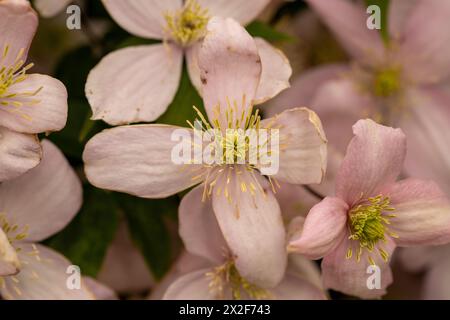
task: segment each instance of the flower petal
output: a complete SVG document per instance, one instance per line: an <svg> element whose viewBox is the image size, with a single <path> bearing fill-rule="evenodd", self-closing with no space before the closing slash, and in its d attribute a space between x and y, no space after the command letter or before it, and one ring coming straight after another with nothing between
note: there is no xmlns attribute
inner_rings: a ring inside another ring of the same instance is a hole
<svg viewBox="0 0 450 320"><path fill-rule="evenodd" d="M72 1L73 0L35 0L34 5L35 7L42 17L47 18L49 18L55 16L64 10Z"/></svg>
<svg viewBox="0 0 450 320"><path fill-rule="evenodd" d="M198 54L201 47L201 43L200 42L196 42L189 46L186 50L186 61L189 75L191 82L200 94L201 94L202 83L201 81L199 64L198 59Z"/></svg>
<svg viewBox="0 0 450 320"><path fill-rule="evenodd" d="M197 0L197 2L205 8L208 8L209 13L213 16L217 16L225 18L232 18L238 21L240 24L245 25L252 21L254 19L260 14L270 1L271 0L248 0L244 2L239 0Z"/></svg>
<svg viewBox="0 0 450 320"><path fill-rule="evenodd" d="M326 300L325 295L323 291L313 285L306 279L300 278L292 274L287 273L283 280L278 286L271 290L274 298L278 300Z"/></svg>
<svg viewBox="0 0 450 320"><path fill-rule="evenodd" d="M419 0L391 0L389 5L388 16L388 26L390 37L399 41L404 40L404 37L407 36L404 31L405 25L412 11L417 4Z"/></svg>
<svg viewBox="0 0 450 320"><path fill-rule="evenodd" d="M306 108L296 108L285 111L274 117L261 121L261 128L279 129L279 169L277 173L271 175L282 181L294 184L301 184L320 183L324 177L326 169L327 141L319 118L314 112ZM265 166L261 166L262 171Z"/></svg>
<svg viewBox="0 0 450 320"><path fill-rule="evenodd" d="M85 172L88 179L92 184L100 188L128 193L145 198L164 198L184 190L201 182L202 180L193 178L202 173L202 165L175 164L171 157L174 149L180 142L172 140L174 132L179 129L188 136L192 136L192 131L185 128L163 125L135 125L133 126L124 126L106 130L93 137L86 145L83 155L83 160L85 164Z"/></svg>
<svg viewBox="0 0 450 320"><path fill-rule="evenodd" d="M104 57L100 62L90 73L87 80L85 91L93 112L93 120L101 119L112 125L117 125L135 122L150 122L155 120L164 113L176 94L180 79L182 68L182 52L179 48L172 45L156 44L124 48L113 52ZM179 106L189 108L192 106Z"/></svg>
<svg viewBox="0 0 450 320"><path fill-rule="evenodd" d="M302 186L298 185L294 185L285 183L280 183L280 186L275 195L279 203L284 220L287 222L298 216L306 216L310 209L320 201L320 199L313 195Z"/></svg>
<svg viewBox="0 0 450 320"><path fill-rule="evenodd" d="M439 263L432 267L425 275L423 288L422 295L422 299L427 300L450 300L450 289L448 285L450 281L450 273L448 272L450 265L450 257L447 256L440 259Z"/></svg>
<svg viewBox="0 0 450 320"><path fill-rule="evenodd" d="M251 191L251 184L259 184L266 187L262 178L254 176L245 169L237 167L228 173L223 173L219 179L213 191L213 207L217 220L230 249L235 257L236 266L240 274L251 283L266 288L274 287L280 282L284 274L286 263L285 231L279 206L272 192L267 188Z"/></svg>
<svg viewBox="0 0 450 320"><path fill-rule="evenodd" d="M30 133L34 134L43 132L58 131L64 128L66 123L68 110L67 97L67 91L63 83L56 79L49 76L38 74L30 74L24 81L11 86L8 90L8 94L32 93L37 92L34 96L14 98L10 99L23 104L19 107L13 106L0 106L0 125L4 126L12 130L24 133Z"/></svg>
<svg viewBox="0 0 450 320"><path fill-rule="evenodd" d="M234 119L240 119L242 112L248 113L258 87L261 75L261 61L255 41L237 22L231 19L224 19L217 17L213 17L208 24L208 31L198 55L199 67L201 71L202 93L206 110L210 121L219 118L222 128L227 128L226 110L232 107L236 109L233 114Z"/></svg>
<svg viewBox="0 0 450 320"><path fill-rule="evenodd" d="M384 45L378 30L371 30L367 28L367 16L365 10L362 6L352 3L346 0L306 0L321 17L330 29L331 31L335 33L340 42L350 55L361 62L372 65L382 61L385 52Z"/></svg>
<svg viewBox="0 0 450 320"><path fill-rule="evenodd" d="M97 279L112 289L120 294L130 295L147 291L156 283L142 254L133 242L127 225L125 221L121 221L119 225L114 238L109 246L105 256L103 260L102 265L97 275Z"/></svg>
<svg viewBox="0 0 450 320"><path fill-rule="evenodd" d="M21 265L16 252L15 248L11 245L7 236L0 227L0 277L4 276L13 275L20 271L19 270Z"/></svg>
<svg viewBox="0 0 450 320"><path fill-rule="evenodd" d="M21 50L24 50L21 60L25 61L27 56L28 50L30 46L38 25L38 18L36 12L31 7L29 1L23 0L5 0L0 2L0 32L1 36L0 41L0 52L3 54L5 46L9 46L8 54L6 58L1 60L0 64L7 66L12 65Z"/></svg>
<svg viewBox="0 0 450 320"><path fill-rule="evenodd" d="M199 256L209 260L213 263L218 264L223 260L223 251L228 249L224 238L215 218L211 201L207 200L203 202L202 197L204 189L204 185L200 185L189 192L182 200L179 207L179 234L188 252Z"/></svg>
<svg viewBox="0 0 450 320"><path fill-rule="evenodd" d="M327 197L318 204L314 206L308 214L305 221L300 237L291 239L289 245L289 250L300 253L311 259L318 259L326 255L339 244L345 231L347 216L348 205L339 198L335 198Z"/></svg>
<svg viewBox="0 0 450 320"><path fill-rule="evenodd" d="M450 14L450 2L438 0L427 0L425 1L419 1L412 11L405 25L404 32L405 38L400 47L399 58L405 67L405 71L416 83L437 83L447 78L450 74L450 34L446 31L448 28L448 17Z"/></svg>
<svg viewBox="0 0 450 320"><path fill-rule="evenodd" d="M66 272L72 264L63 256L47 247L37 244L23 244L19 253L20 259L23 263L20 273L12 277L4 277L5 286L0 287L0 293L2 297L8 300L88 300L95 299L93 295L81 280L80 283L80 288L69 289L68 283L70 279L71 274ZM72 277L76 277L76 273L72 273Z"/></svg>
<svg viewBox="0 0 450 320"><path fill-rule="evenodd" d="M262 66L262 71L260 81L255 98L255 104L260 104L272 98L284 90L290 87L289 80L292 74L292 70L289 61L282 51L274 47L262 38L255 38L255 40L261 60Z"/></svg>
<svg viewBox="0 0 450 320"><path fill-rule="evenodd" d="M348 233L335 250L324 258L322 262L322 274L325 287L340 291L346 294L356 296L361 298L368 299L379 297L386 293L386 289L393 281L391 269L388 263L383 260L380 255L374 252L371 256L375 263L379 267L380 283L380 288L368 289L369 277L375 274L368 269L370 263L368 260L368 251L364 250L358 263L354 255L351 259L346 259L347 250L352 247L354 254L357 249L353 240L348 240ZM395 248L395 244L389 237L386 244L383 244L383 248L391 257L392 253Z"/></svg>
<svg viewBox="0 0 450 320"><path fill-rule="evenodd" d="M129 1L115 0L102 0L103 3L108 12L119 25L130 33L140 37L147 38L161 39L164 38L164 29L166 25L164 14L168 12L172 12L178 10L182 7L182 0L169 0L165 1L155 0L133 0Z"/></svg>
<svg viewBox="0 0 450 320"><path fill-rule="evenodd" d="M390 197L391 205L396 210L392 213L396 215L391 221L390 229L400 237L394 241L400 246L423 245L438 245L450 242L450 201L446 196L434 182L410 178L394 184L387 188L383 193Z"/></svg>
<svg viewBox="0 0 450 320"><path fill-rule="evenodd" d="M216 298L214 294L211 291L209 286L210 280L207 276L207 273L211 271L211 269L202 269L184 275L180 277L171 284L166 291L163 297L163 300L215 300Z"/></svg>
<svg viewBox="0 0 450 320"><path fill-rule="evenodd" d="M0 182L18 177L22 174L39 164L42 152L39 141L35 135L31 135L23 134L8 130L8 129L0 126Z"/></svg>
<svg viewBox="0 0 450 320"><path fill-rule="evenodd" d="M295 106L313 106L312 103L313 99L316 95L317 91L328 81L336 79L348 69L348 66L341 64L331 64L327 65L321 66L307 70L293 81L289 90L284 91L273 99L269 101L267 106L264 110L266 116L272 116Z"/></svg>
<svg viewBox="0 0 450 320"><path fill-rule="evenodd" d="M96 280L90 277L83 277L84 283L86 286L93 294L97 300L118 300L118 298L115 292L110 288Z"/></svg>
<svg viewBox="0 0 450 320"><path fill-rule="evenodd" d="M38 166L16 179L4 182L0 186L0 211L4 212L9 224L16 224L20 227L29 226L27 241L40 241L61 230L71 221L81 206L82 200L82 191L81 182L61 151L49 141L43 140L43 159Z"/></svg>
<svg viewBox="0 0 450 320"><path fill-rule="evenodd" d="M369 119L359 121L352 127L355 137L351 140L336 179L336 195L350 205L355 204L358 200L365 199L372 196L377 196L382 188L394 182L397 178L402 168L406 152L406 137L400 129L395 129L380 125Z"/></svg>
<svg viewBox="0 0 450 320"><path fill-rule="evenodd" d="M403 118L400 125L408 138L408 151L405 163L405 167L407 172L410 176L431 179L438 183L445 193L450 197L450 180L447 173L450 172L450 149L447 142L450 141L450 107L450 95L442 91L429 89L412 90L408 92L410 110Z"/></svg>

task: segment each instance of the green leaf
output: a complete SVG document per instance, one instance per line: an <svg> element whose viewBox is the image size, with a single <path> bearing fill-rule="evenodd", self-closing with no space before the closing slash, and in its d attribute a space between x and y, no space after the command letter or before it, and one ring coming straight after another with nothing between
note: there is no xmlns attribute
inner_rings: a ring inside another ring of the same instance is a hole
<svg viewBox="0 0 450 320"><path fill-rule="evenodd" d="M205 115L205 112L202 99L195 88L192 84L189 77L186 66L184 65L179 88L172 102L169 106L168 109L156 122L161 123L175 125L184 127L188 126L186 120L193 122L197 118L197 114L192 107L195 106Z"/></svg>
<svg viewBox="0 0 450 320"><path fill-rule="evenodd" d="M112 241L118 226L119 214L119 209L112 193L108 193L102 190L87 186L84 187L84 203L81 210L71 223L62 231L44 242L49 246L60 252L64 255L73 263L79 266L83 274L95 277L99 270L103 261L107 249Z"/></svg>
<svg viewBox="0 0 450 320"><path fill-rule="evenodd" d="M268 41L273 42L283 42L287 41L290 42L295 41L295 38L285 33L278 31L271 26L263 22L259 21L255 21L250 23L246 28L250 35L254 37L259 37L263 38Z"/></svg>
<svg viewBox="0 0 450 320"><path fill-rule="evenodd" d="M146 262L154 275L157 279L161 279L170 268L172 260L172 250L171 237L166 222L166 218L173 218L177 216L177 213L179 201L177 197L172 197L167 199L153 200L138 198L122 194L119 194L120 204L126 216L132 239L143 255Z"/></svg>
<svg viewBox="0 0 450 320"><path fill-rule="evenodd" d="M388 23L388 14L389 0L366 0L366 5L368 6L372 5L376 5L380 8L381 14L381 28L380 32L382 37L385 42L389 42Z"/></svg>

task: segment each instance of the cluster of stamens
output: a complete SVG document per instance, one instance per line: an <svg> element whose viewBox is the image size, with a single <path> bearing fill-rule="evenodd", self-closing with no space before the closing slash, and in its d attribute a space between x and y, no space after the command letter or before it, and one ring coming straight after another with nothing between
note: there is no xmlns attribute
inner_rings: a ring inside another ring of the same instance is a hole
<svg viewBox="0 0 450 320"><path fill-rule="evenodd" d="M213 149L213 154L219 153L222 159L221 164L203 164L202 168L193 170L199 170L199 174L194 177L193 180L204 180L204 184L203 201L212 194L214 188L218 183L219 178L226 181L224 185L217 186L216 191L218 195L222 193L231 202L230 193L228 187L234 178L238 180L239 187L242 192L249 192L254 196L257 190L265 194L265 193L255 174L257 167L254 163L250 163L247 159L256 159L257 163L261 157L266 157L272 155L274 151L266 147L269 143L269 138L264 138L264 141L259 141L257 148L253 147L249 138L246 133L251 132L259 132L261 119L258 109L255 113L252 112L253 106L246 107L246 98L244 94L242 101L243 108L239 109L236 102L231 103L227 98L227 107L222 114L220 104L214 110L214 117L210 123L197 107L193 107L199 117L193 125L189 120L187 122L197 135L201 136L205 135L209 136L207 140L212 142ZM279 188L279 184L274 178L269 176L268 179L274 193ZM244 172L245 169L252 176L252 181L247 181L241 178ZM258 135L257 139L261 140Z"/></svg>
<svg viewBox="0 0 450 320"><path fill-rule="evenodd" d="M367 200L353 207L349 213L349 222L348 222L350 233L349 239L352 240L357 241L359 245L356 254L356 261L360 261L363 250L368 250L369 253L368 258L370 264L375 265L374 261L370 254L375 250L376 248L383 260L387 262L389 257L388 253L380 246L380 241L385 243L387 241L385 235L387 234L395 238L399 237L395 233L391 232L387 227L390 223L390 219L395 217L395 215L389 212L396 210L390 206L390 198L379 195ZM353 249L349 248L347 252L346 258L349 259L353 256Z"/></svg>
<svg viewBox="0 0 450 320"><path fill-rule="evenodd" d="M207 24L210 17L207 9L202 8L195 0L187 0L184 5L183 8L173 13L165 13L166 27L166 32L176 41L183 46L188 45L204 36Z"/></svg>
<svg viewBox="0 0 450 320"><path fill-rule="evenodd" d="M39 103L39 100L34 98L44 87L40 87L33 91L15 92L10 92L10 88L14 85L18 84L26 80L27 76L26 72L33 67L33 63L25 64L24 57L25 51L24 49L20 49L12 64L8 65L5 62L10 52L10 48L9 45L5 45L0 62L0 107L5 107L7 111L17 113L22 117L28 120L31 120L28 115L20 112L20 109L23 105L24 98L26 101L27 105L34 105Z"/></svg>
<svg viewBox="0 0 450 320"><path fill-rule="evenodd" d="M396 68L388 68L380 71L375 72L373 83L374 89L374 94L379 97L383 98L387 98L392 96L400 91L401 87L400 70Z"/></svg>
<svg viewBox="0 0 450 320"><path fill-rule="evenodd" d="M268 291L250 283L240 275L233 261L229 260L221 266L217 267L212 271L207 273L206 276L211 279L209 286L210 291L219 299L224 299L227 297L227 293L230 292L232 299L237 300L246 299L250 298L259 300L272 298L272 295Z"/></svg>

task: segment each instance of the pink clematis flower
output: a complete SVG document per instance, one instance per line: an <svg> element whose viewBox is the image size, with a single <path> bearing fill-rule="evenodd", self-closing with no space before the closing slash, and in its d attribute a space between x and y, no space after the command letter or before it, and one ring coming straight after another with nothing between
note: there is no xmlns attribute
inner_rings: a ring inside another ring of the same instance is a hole
<svg viewBox="0 0 450 320"><path fill-rule="evenodd" d="M189 255L182 260L184 267L175 276L171 278L171 282L164 294L163 299L175 300L180 299L200 299L204 300L217 299L269 299L300 300L325 299L326 296L322 288L320 274L317 267L311 262L299 256L293 257L280 284L273 288L265 288L251 283L241 275L239 267L235 261L233 252L228 248L217 223L212 214L213 208L209 202L199 203L195 193L202 193L201 187L197 187L194 191L185 196L180 205L179 213L180 223L179 232Z"/></svg>
<svg viewBox="0 0 450 320"><path fill-rule="evenodd" d="M191 164L175 163L172 158L172 152L179 143L171 138L180 127L157 124L126 126L106 130L95 136L87 143L83 156L87 178L94 185L101 188L120 191L147 198L163 198L199 184L203 186L203 193L195 193L198 203L211 200L217 220L230 248L237 257L236 262L245 278L253 283L267 287L274 286L282 279L286 265L285 232L279 206L274 194L276 184L273 179L296 184L320 183L325 171L326 141L320 121L314 113L305 108L291 109L275 117L261 121L257 114L252 114L253 102L260 87L265 85L261 71L261 60L254 39L234 20L215 17L208 23L208 31L199 53L199 64L201 72L204 101L210 124L204 115L199 114L204 126L216 128L221 134L226 128L263 129L279 128L279 172L269 176L273 189L267 187L268 182L261 173L262 168L250 164L247 159L241 163L205 164ZM235 140L226 138L224 145L233 145ZM184 128L188 135L193 136L195 131ZM239 158L238 150L231 158Z"/></svg>
<svg viewBox="0 0 450 320"><path fill-rule="evenodd" d="M383 295L387 286L393 281L389 264L389 260L396 246L437 245L450 242L450 203L448 199L434 182L415 179L411 178L396 182L402 167L406 152L406 139L401 130L382 126L370 120L360 120L353 126L354 136L349 145L336 179L336 196L328 197L312 208L307 217L300 236L293 237L289 245L290 250L301 253L312 259L317 259L323 257L322 266L323 277L325 286L348 294L366 298L371 298ZM381 288L369 290L367 286L367 269L368 265L377 265L381 271Z"/></svg>
<svg viewBox="0 0 450 320"><path fill-rule="evenodd" d="M76 214L82 204L82 190L80 181L61 152L49 141L43 141L43 158L40 164L18 178L0 184L0 296L5 299L92 299L93 296L83 283L80 289L70 290L67 286L68 275L66 272L71 263L58 253L49 248L37 243L56 233L65 227Z"/></svg>
<svg viewBox="0 0 450 320"><path fill-rule="evenodd" d="M30 6L28 1L22 0L2 0L0 4L0 182L17 177L38 164L41 157L41 147L36 136L37 133L61 130L65 125L67 117L67 93L63 84L58 80L48 76L39 74L26 74L33 64L26 64L27 53L36 30L38 22L37 16Z"/></svg>
<svg viewBox="0 0 450 320"><path fill-rule="evenodd" d="M384 42L378 30L369 30L366 25L368 17L365 7L347 0L306 0L335 34L344 48L353 59L349 64L326 65L310 71L294 81L291 90L280 96L278 101L273 101L274 107L272 112L280 112L287 101L297 101L310 106L316 111L322 120L332 148L343 154L346 146L352 135L351 127L358 119L370 117L384 124L401 128L408 137L408 154L405 164L407 173L414 176L434 179L450 196L450 149L448 143L450 136L450 96L444 88L450 78L450 35L447 31L449 28L450 2L438 0L421 0L413 1L391 0L388 10L388 22L389 40Z"/></svg>
<svg viewBox="0 0 450 320"><path fill-rule="evenodd" d="M116 0L103 0L104 5L114 19L127 31L139 37L155 39L162 39L164 43L130 47L118 50L108 55L91 71L86 84L86 94L93 111L93 119L101 119L112 125L117 125L138 122L152 122L164 113L176 94L182 72L183 56L186 55L187 67L192 82L201 92L200 72L197 59L197 53L206 31L207 24L212 16L232 17L244 25L256 17L269 2L269 0L249 0L244 2L237 0L168 0L164 1L154 0L132 0L128 1ZM268 73L273 82L269 85L261 86L255 97L255 102L262 103L289 86L288 80L291 74L291 69L284 55L262 39L257 38L256 43L264 65L263 78Z"/></svg>

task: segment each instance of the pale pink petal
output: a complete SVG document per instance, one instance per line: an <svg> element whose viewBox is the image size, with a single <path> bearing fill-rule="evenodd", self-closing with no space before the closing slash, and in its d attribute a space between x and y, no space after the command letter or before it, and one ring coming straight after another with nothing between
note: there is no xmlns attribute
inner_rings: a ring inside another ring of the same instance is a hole
<svg viewBox="0 0 450 320"><path fill-rule="evenodd" d="M130 0L126 1L120 0L102 0L105 7L116 22L123 28L129 32L139 37L160 39L164 38L164 29L166 26L166 21L164 15L167 13L174 12L182 7L182 0L167 0L163 1L159 0Z"/></svg>
<svg viewBox="0 0 450 320"><path fill-rule="evenodd" d="M405 40L401 43L399 55L407 75L419 83L436 83L442 81L450 75L450 35L447 31L448 27L448 17L450 14L450 2L438 0L422 0L417 3L404 26Z"/></svg>
<svg viewBox="0 0 450 320"><path fill-rule="evenodd" d="M367 285L369 277L374 274L367 271L370 264L368 257L368 250L363 250L359 263L355 258L359 245L358 241L348 240L348 233L335 250L330 254L324 257L322 264L322 274L325 287L342 292L346 294L366 299L376 298L386 294L386 289L393 281L391 269L388 262L385 262L375 249L370 256L373 260L380 270L381 281L379 290L378 288L369 289ZM387 238L387 243L383 243L382 247L390 256L395 248L395 243L389 238ZM346 258L348 248L353 248L353 256L349 259Z"/></svg>
<svg viewBox="0 0 450 320"><path fill-rule="evenodd" d="M72 265L65 257L47 247L37 244L22 244L20 247L19 258L23 262L22 267L19 273L12 277L4 277L5 286L0 288L0 294L4 299L11 300L89 300L94 299L94 296L89 290L82 280L79 288L70 289L67 284L75 284L76 282L71 283L69 277L75 273L67 268ZM66 273L68 269L70 272Z"/></svg>
<svg viewBox="0 0 450 320"><path fill-rule="evenodd" d="M104 57L96 67L90 72L86 84L85 91L93 112L92 119L101 119L112 125L117 125L138 122L150 122L155 120L164 113L176 94L180 79L182 67L182 51L177 47L167 44L158 44L125 48L113 52ZM177 106L181 108L190 108L193 106Z"/></svg>
<svg viewBox="0 0 450 320"><path fill-rule="evenodd" d="M448 198L434 182L410 178L391 185L387 189L382 191L384 195L389 196L391 205L395 209L392 213L396 215L391 221L389 229L398 235L398 239L395 239L396 244L401 246L422 245L438 245L450 242L450 202Z"/></svg>
<svg viewBox="0 0 450 320"><path fill-rule="evenodd" d="M275 174L268 173L281 181L295 184L302 184L321 183L326 171L327 147L327 141L322 126L321 122L316 113L306 108L296 108L285 111L272 118L261 121L261 128L275 129L279 129L279 155L277 160L279 164L279 169ZM268 149L272 148L272 143L269 141ZM278 150L274 150L276 155ZM264 169L264 164L260 166ZM266 172L262 171L263 175Z"/></svg>
<svg viewBox="0 0 450 320"><path fill-rule="evenodd" d="M67 6L74 0L35 0L34 5L36 9L42 17L49 18L55 16L67 8Z"/></svg>
<svg viewBox="0 0 450 320"><path fill-rule="evenodd" d="M177 129L182 129L188 136L192 136L192 131L185 128L163 125L137 125L133 126L124 126L106 130L93 137L86 145L83 155L83 160L85 164L85 172L88 179L92 184L100 188L128 193L145 198L164 198L184 190L201 182L202 179L193 179L201 173L202 165L175 164L172 158L172 152L177 145L184 144L183 141L172 141L172 136Z"/></svg>
<svg viewBox="0 0 450 320"><path fill-rule="evenodd" d="M112 242L109 246L100 269L97 275L97 279L117 292L130 295L144 292L150 289L155 282L148 266L141 253L132 241L126 222L122 221L119 225L114 238Z"/></svg>
<svg viewBox="0 0 450 320"><path fill-rule="evenodd" d="M278 300L325 300L326 297L323 291L316 287L312 284L306 279L298 277L290 273L287 273L283 280L278 286L271 290L273 297Z"/></svg>
<svg viewBox="0 0 450 320"><path fill-rule="evenodd" d="M200 185L189 192L182 200L179 207L179 233L187 251L192 254L194 254L209 260L213 263L219 264L224 259L223 254L228 250L227 245L214 215L212 204L208 199L202 201L205 185Z"/></svg>
<svg viewBox="0 0 450 320"><path fill-rule="evenodd" d="M67 95L67 91L63 83L56 79L49 76L38 74L30 74L24 81L11 86L8 90L8 94L38 93L32 96L2 99L4 102L9 100L18 102L22 104L19 108L13 105L4 106L0 106L0 125L15 131L26 133L36 133L58 131L65 127L68 112Z"/></svg>
<svg viewBox="0 0 450 320"><path fill-rule="evenodd" d="M264 108L265 116L273 116L285 110L301 106L315 106L311 104L318 90L327 82L335 79L339 77L349 68L346 65L336 64L326 65L313 68L304 72L292 82L290 89L284 91L279 95L267 103L269 104Z"/></svg>
<svg viewBox="0 0 450 320"><path fill-rule="evenodd" d="M277 95L282 91L290 87L289 80L292 74L292 70L289 61L282 51L274 47L262 38L255 38L255 40L261 60L262 66L262 71L259 85L256 93L255 100L255 104L261 104Z"/></svg>
<svg viewBox="0 0 450 320"><path fill-rule="evenodd" d="M266 288L274 287L282 280L286 265L285 231L279 206L271 190L265 184L261 177L253 176L244 168L237 167L229 173L230 180L227 184L227 174L226 170L219 179L213 191L213 207L217 220L230 249L234 255L236 266L242 276L251 283ZM266 188L252 191L250 184L260 184Z"/></svg>
<svg viewBox="0 0 450 320"><path fill-rule="evenodd" d="M267 5L271 0L248 0L244 1L238 0L197 0L198 3L209 10L210 15L215 16L226 18L230 17L238 21L241 25L246 25L257 17Z"/></svg>
<svg viewBox="0 0 450 320"><path fill-rule="evenodd" d="M201 47L201 42L196 42L189 46L186 50L186 62L189 75L191 82L200 94L201 94L202 83L201 80L200 75L200 71L198 59L198 53Z"/></svg>
<svg viewBox="0 0 450 320"><path fill-rule="evenodd" d="M372 65L383 60L385 50L383 42L377 29L372 30L368 29L367 24L368 15L366 13L366 8L357 4L354 4L346 0L306 0L321 17L330 29L331 31L335 33L340 42L350 55L361 62Z"/></svg>
<svg viewBox="0 0 450 320"><path fill-rule="evenodd" d="M6 218L11 225L16 224L21 228L29 226L26 241L40 241L58 232L69 223L81 207L82 199L82 191L81 182L61 151L49 141L43 140L43 159L38 166L16 179L4 182L0 186L0 211L5 213Z"/></svg>
<svg viewBox="0 0 450 320"><path fill-rule="evenodd" d="M403 40L408 35L404 33L405 22L406 23L412 11L417 4L419 0L391 0L389 4L388 17L388 21L387 25L389 29L389 33L392 38L398 40L396 41Z"/></svg>
<svg viewBox="0 0 450 320"><path fill-rule="evenodd" d="M5 59L0 58L0 66L9 66L13 64L20 51L24 50L20 60L26 60L28 50L30 46L38 25L38 18L36 12L31 7L29 2L25 0L5 0L0 2L0 51L2 55L7 45L9 48L8 53Z"/></svg>
<svg viewBox="0 0 450 320"><path fill-rule="evenodd" d="M215 300L216 296L209 287L211 280L207 275L207 273L213 271L210 269L203 269L186 274L180 277L171 284L168 288L163 297L163 300Z"/></svg>
<svg viewBox="0 0 450 320"><path fill-rule="evenodd" d="M118 298L115 292L110 288L96 280L90 277L83 277L84 283L88 289L92 292L96 300L118 300Z"/></svg>
<svg viewBox="0 0 450 320"><path fill-rule="evenodd" d="M171 270L165 275L151 291L150 295L148 297L149 300L161 300L169 287L179 278L183 275L199 270L206 269L210 269L211 265L209 261L188 253L187 251L183 251L180 255L176 261L172 266Z"/></svg>
<svg viewBox="0 0 450 320"><path fill-rule="evenodd" d="M288 272L298 277L305 279L314 286L322 291L323 295L325 290L324 290L321 272L319 267L316 262L310 260L301 255L294 254L289 255L289 259L287 271Z"/></svg>
<svg viewBox="0 0 450 320"><path fill-rule="evenodd" d="M219 118L222 128L227 128L226 110L230 108L235 109L233 118L240 119L242 112L248 113L260 81L261 71L261 61L255 41L237 22L231 19L223 19L215 16L208 24L208 31L198 55L199 67L201 71L202 93L206 110L210 120Z"/></svg>
<svg viewBox="0 0 450 320"><path fill-rule="evenodd" d="M395 259L401 263L402 268L411 273L420 273L428 269L438 263L446 256L445 252L446 253L450 254L450 245L444 246L416 246L401 248L395 253Z"/></svg>
<svg viewBox="0 0 450 320"><path fill-rule="evenodd" d="M283 217L285 221L289 221L297 216L306 216L310 209L321 200L313 195L302 186L298 185L294 185L285 183L280 183L280 188L276 191L275 196L277 199L280 206Z"/></svg>
<svg viewBox="0 0 450 320"><path fill-rule="evenodd" d="M362 93L358 88L356 83L348 79L342 78L340 79L332 80L325 83L318 89L316 94L310 103L311 108L317 113L321 120L330 145L338 151L344 154L349 142L353 136L352 127L359 119L371 116L376 105L370 95Z"/></svg>
<svg viewBox="0 0 450 320"><path fill-rule="evenodd" d="M450 283L450 274L448 271L450 267L450 257L442 257L439 262L426 272L424 279L424 282L422 294L422 299L427 300L450 300L450 288L448 284Z"/></svg>
<svg viewBox="0 0 450 320"><path fill-rule="evenodd" d="M9 129L0 126L0 182L18 177L22 174L39 164L41 157L42 150L39 141L35 135L23 134L8 130Z"/></svg>
<svg viewBox="0 0 450 320"><path fill-rule="evenodd" d="M450 141L450 94L440 90L424 89L412 90L408 92L409 100L409 107L408 111L402 119L400 126L407 136L408 142L408 151L405 164L407 172L410 176L431 179L438 183L445 193L450 197L450 180L449 176L450 168L450 149L447 142Z"/></svg>
<svg viewBox="0 0 450 320"><path fill-rule="evenodd" d="M311 259L318 259L326 255L337 246L342 239L346 229L347 215L348 205L339 198L335 198L327 197L311 209L306 218L300 237L296 238L290 239L289 248L290 251L297 252Z"/></svg>
<svg viewBox="0 0 450 320"><path fill-rule="evenodd" d="M21 266L15 248L11 244L7 236L0 227L0 277L4 276L13 275L19 272L20 266Z"/></svg>
<svg viewBox="0 0 450 320"><path fill-rule="evenodd" d="M358 121L353 127L353 131L355 135L348 147L346 155L343 161L336 180L336 194L350 205L354 204L358 201L373 196L377 196L382 189L396 180L402 168L406 152L406 137L400 129L395 129L380 125L369 119Z"/></svg>

